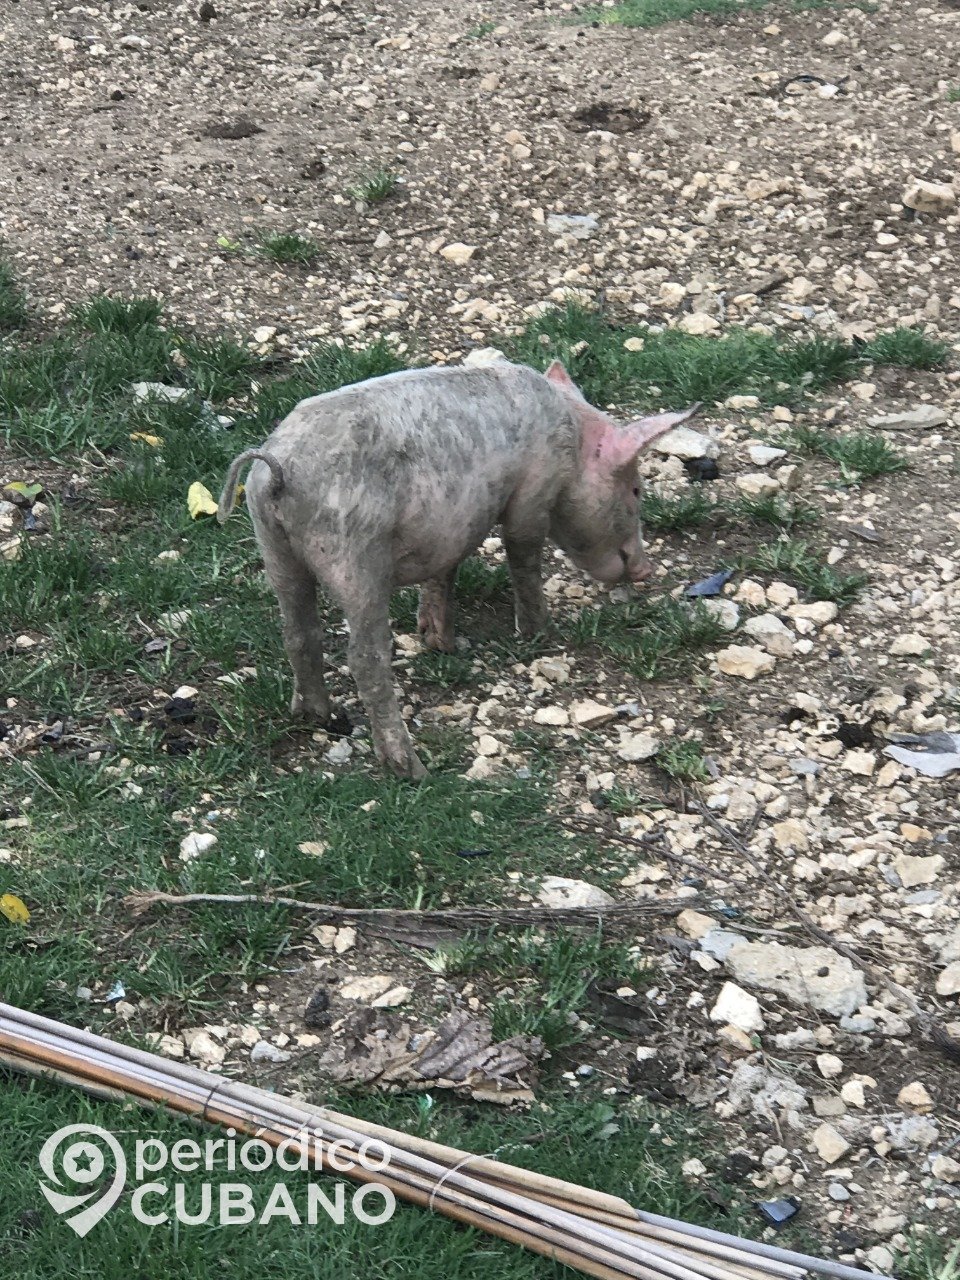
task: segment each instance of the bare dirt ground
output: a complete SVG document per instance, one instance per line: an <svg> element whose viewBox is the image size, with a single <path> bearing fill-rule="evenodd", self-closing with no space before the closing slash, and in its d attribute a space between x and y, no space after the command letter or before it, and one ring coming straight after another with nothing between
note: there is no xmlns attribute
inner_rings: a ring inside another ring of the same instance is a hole
<svg viewBox="0 0 960 1280"><path fill-rule="evenodd" d="M960 12L953 5L884 0L874 9L772 5L733 19L700 18L649 31L571 22L570 6L504 0L447 9L410 0L305 4L215 3L216 17L202 22L194 5L70 6L23 1L7 7L0 30L0 229L8 257L51 322L92 291L160 294L172 319L256 339L257 350L295 355L315 337L384 338L424 357L453 361L571 294L626 318L710 333L734 323L868 339L881 329L919 324L960 352L957 207L916 214L901 199L912 180L951 185L960 167ZM847 428L924 404L944 410L941 425L888 431L912 469L866 485L841 487L830 463L805 461L790 484L823 512L817 531L839 571L869 574L867 590L842 614L805 605L775 573L731 583L730 602L780 619L791 633L774 669L748 682L709 662L697 680L642 686L619 670L569 653L550 665L522 664L468 691L415 690L417 713L462 725L477 745L475 776L528 763L510 737L519 726L550 737L561 803L584 820L602 816L596 797L616 785L644 801L612 825L619 833L656 836L621 883L624 897L694 895L719 928L781 926L794 947L812 944L774 889L779 885L831 936L853 947L960 1037L960 773L931 780L884 755L887 734L960 731L960 380L955 359L940 373L877 369L792 416L741 403L708 408L702 427L720 442L721 496L758 468L747 451L789 423ZM659 940L660 979L620 1041L597 1035L582 1061L627 1088L712 1110L730 1144L756 1159L755 1186L820 1206L841 1248L885 1270L912 1220L960 1223L958 1064L936 1048L911 1008L874 980L862 999L850 975L825 975L840 1000L818 999L770 976L767 958L729 966L723 938L698 946L705 922L688 918L672 946ZM308 1031L298 1013L316 982L386 974L427 1022L451 985L362 935L340 953L327 933L308 944L318 969L260 990L253 1006L264 1033L334 1046L352 1003L332 997L333 1027ZM694 732L704 742L715 776L691 792L629 759L629 740L643 732L665 742ZM663 581L689 582L714 571L738 541L726 526L652 540ZM256 235L281 230L313 236L325 251L316 267L280 268L251 252ZM762 1029L712 1012L726 980L760 996ZM344 190L380 166L401 175L395 195L367 209ZM587 698L634 707L589 737L577 725L572 704ZM599 597L559 563L549 586L562 613ZM596 226L583 241L547 229L549 214L594 215ZM692 805L698 801L740 833L758 865L750 865ZM674 493L687 483L676 460L649 463L650 477ZM686 871L659 851L696 858L711 874ZM287 1069L298 1084L314 1078L306 1056ZM483 987L459 995L484 1004ZM451 243L474 252L442 256Z"/></svg>

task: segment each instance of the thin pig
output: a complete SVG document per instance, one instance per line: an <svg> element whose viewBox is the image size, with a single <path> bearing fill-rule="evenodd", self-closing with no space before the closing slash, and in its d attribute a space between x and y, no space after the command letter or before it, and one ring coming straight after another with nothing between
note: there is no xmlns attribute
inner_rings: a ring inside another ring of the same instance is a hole
<svg viewBox="0 0 960 1280"><path fill-rule="evenodd" d="M499 523L513 583L517 627L529 637L546 629L549 617L541 579L541 555L548 536L581 568L601 583L641 582L652 572L641 542L637 458L641 449L694 412L696 408L635 420L622 427L587 402L558 361L544 373L499 359L485 366L423 368L382 376L300 402L260 448L242 453L230 466L217 514L222 524L234 505L238 474L248 461L247 500L268 577L280 601L284 644L295 676L291 710L328 723L332 712L324 679L323 634L317 611L318 582L344 611L349 627L348 662L369 717L377 758L398 776L417 780L425 774L401 714L391 668L390 597L397 587L420 584L419 629L427 647L448 652L454 647L454 580L458 566Z"/></svg>

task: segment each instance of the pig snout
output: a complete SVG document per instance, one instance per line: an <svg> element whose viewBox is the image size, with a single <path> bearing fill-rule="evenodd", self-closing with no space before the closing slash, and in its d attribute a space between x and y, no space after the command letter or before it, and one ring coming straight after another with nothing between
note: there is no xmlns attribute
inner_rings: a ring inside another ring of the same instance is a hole
<svg viewBox="0 0 960 1280"><path fill-rule="evenodd" d="M597 581L608 586L630 583L639 585L646 581L653 573L653 565L645 553L626 547L614 553L608 554L601 559L585 560L574 556L574 561Z"/></svg>
<svg viewBox="0 0 960 1280"><path fill-rule="evenodd" d="M633 584L640 585L646 582L652 575L654 571L654 566L651 560L644 554L640 554L627 562L626 575Z"/></svg>

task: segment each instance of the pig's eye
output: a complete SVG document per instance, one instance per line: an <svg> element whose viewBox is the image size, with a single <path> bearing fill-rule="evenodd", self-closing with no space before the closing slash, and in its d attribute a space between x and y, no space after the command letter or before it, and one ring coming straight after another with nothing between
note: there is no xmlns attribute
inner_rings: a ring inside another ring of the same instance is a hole
<svg viewBox="0 0 960 1280"><path fill-rule="evenodd" d="M640 491L639 487L634 487L632 492L635 498L640 498Z"/></svg>

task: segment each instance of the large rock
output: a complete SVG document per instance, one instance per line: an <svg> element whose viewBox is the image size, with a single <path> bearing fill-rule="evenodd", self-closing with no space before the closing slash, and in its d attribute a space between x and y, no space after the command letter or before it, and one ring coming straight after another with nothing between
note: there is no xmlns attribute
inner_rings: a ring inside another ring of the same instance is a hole
<svg viewBox="0 0 960 1280"><path fill-rule="evenodd" d="M775 669L775 659L771 654L760 648L749 646L731 645L716 654L718 669L724 674L752 680Z"/></svg>
<svg viewBox="0 0 960 1280"><path fill-rule="evenodd" d="M616 709L591 699L572 703L570 710L572 721L575 726L587 729L593 729L598 728L616 719L617 715Z"/></svg>
<svg viewBox="0 0 960 1280"><path fill-rule="evenodd" d="M851 1014L867 1002L867 993L863 975L856 970L849 960L824 946L802 948L764 942L746 942L733 946L723 961L728 969L740 982L784 995L797 1005L808 1005L837 1017Z"/></svg>
<svg viewBox="0 0 960 1280"><path fill-rule="evenodd" d="M595 907L610 905L615 901L608 893L596 886L584 881L554 876L550 876L543 879L538 895L539 901L545 906L552 908Z"/></svg>
<svg viewBox="0 0 960 1280"><path fill-rule="evenodd" d="M713 438L682 425L666 433L653 443L653 449L660 453L684 459L717 458L719 454L719 444Z"/></svg>
<svg viewBox="0 0 960 1280"><path fill-rule="evenodd" d="M361 976L348 980L340 989L339 994L343 999L371 1001L388 991L395 984L392 976L384 974Z"/></svg>
<svg viewBox="0 0 960 1280"><path fill-rule="evenodd" d="M820 1157L828 1164L833 1164L850 1150L850 1144L832 1125L825 1123L817 1128L812 1135L812 1143Z"/></svg>
<svg viewBox="0 0 960 1280"><path fill-rule="evenodd" d="M930 404L923 404L911 410L895 412L891 414L870 417L867 421L869 426L883 430L910 429L930 429L947 424L949 417L945 411Z"/></svg>
<svg viewBox="0 0 960 1280"><path fill-rule="evenodd" d="M936 983L936 991L938 995L945 996L960 995L960 960L948 965L938 976Z"/></svg>
<svg viewBox="0 0 960 1280"><path fill-rule="evenodd" d="M892 865L903 887L909 889L936 883L944 870L945 862L943 855L937 854L930 856L915 856L902 853L893 858Z"/></svg>
<svg viewBox="0 0 960 1280"><path fill-rule="evenodd" d="M743 631L762 646L764 650L776 657L792 657L794 650L796 636L775 614L767 613L749 618L743 627Z"/></svg>
<svg viewBox="0 0 960 1280"><path fill-rule="evenodd" d="M629 762L639 762L650 758L656 754L660 746L659 740L653 735L649 733L639 732L631 735L624 739L618 751L618 756L623 760Z"/></svg>
<svg viewBox="0 0 960 1280"><path fill-rule="evenodd" d="M577 240L589 239L599 228L598 219L593 214L579 215L552 213L547 215L546 220L547 230L554 234L565 235Z"/></svg>
<svg viewBox="0 0 960 1280"><path fill-rule="evenodd" d="M957 197L951 185L920 180L914 180L904 190L902 200L905 205L918 212L936 215L948 215L955 209Z"/></svg>
<svg viewBox="0 0 960 1280"><path fill-rule="evenodd" d="M762 472L751 472L736 477L735 483L738 489L749 497L761 498L777 494L780 490L779 481L772 475Z"/></svg>
<svg viewBox="0 0 960 1280"><path fill-rule="evenodd" d="M465 265L473 256L476 251L476 247L460 242L453 242L440 249L440 256L457 265Z"/></svg>
<svg viewBox="0 0 960 1280"><path fill-rule="evenodd" d="M226 1056L226 1049L218 1043L207 1029L202 1027L184 1028L180 1033L191 1058L205 1065L211 1066L222 1064Z"/></svg>
<svg viewBox="0 0 960 1280"><path fill-rule="evenodd" d="M759 1003L753 995L745 991L734 983L725 982L716 1002L709 1015L712 1021L730 1025L744 1032L753 1032L762 1030L764 1026L763 1014Z"/></svg>

